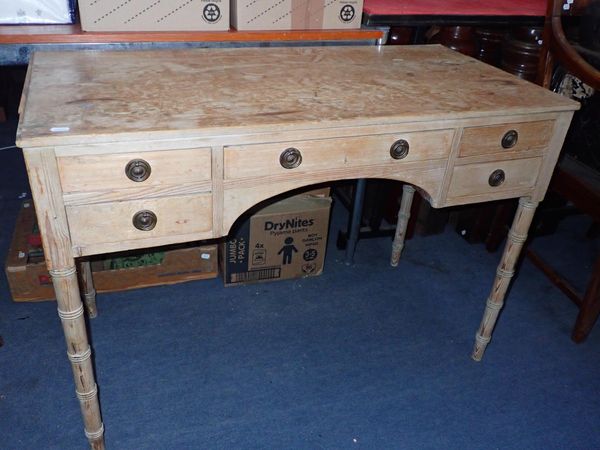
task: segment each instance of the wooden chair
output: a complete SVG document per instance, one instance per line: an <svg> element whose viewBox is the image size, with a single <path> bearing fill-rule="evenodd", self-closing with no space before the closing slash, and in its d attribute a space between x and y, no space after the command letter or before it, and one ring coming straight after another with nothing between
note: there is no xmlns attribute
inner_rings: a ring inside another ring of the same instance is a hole
<svg viewBox="0 0 600 450"><path fill-rule="evenodd" d="M562 28L563 0L549 0L543 38L547 45L547 50L541 57L537 82L548 88L555 63L559 64L582 81L600 92L600 71L587 62L568 41ZM593 218L596 223L600 223L600 173L571 157L565 155L557 166L549 189L575 205L577 209ZM576 342L582 342L586 338L600 314L600 254L596 259L586 291L583 295L579 293L559 274L536 253L529 249L527 255L535 265L541 269L557 287L561 289L580 309L572 334L572 339ZM589 5L590 1L579 1L575 6L580 8Z"/></svg>
<svg viewBox="0 0 600 450"><path fill-rule="evenodd" d="M562 197L572 202L576 208L592 217L596 223L600 224L600 173L571 157L566 156L555 170L550 189ZM596 259L586 291L582 296L575 288L536 253L528 248L527 255L532 262L562 291L579 307L579 313L572 334L572 339L576 342L582 342L590 332L600 313L600 254Z"/></svg>

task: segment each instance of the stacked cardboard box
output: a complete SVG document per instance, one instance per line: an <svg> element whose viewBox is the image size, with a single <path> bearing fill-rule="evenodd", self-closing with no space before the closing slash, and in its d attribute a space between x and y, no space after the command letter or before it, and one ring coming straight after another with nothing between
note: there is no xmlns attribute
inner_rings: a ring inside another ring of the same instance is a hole
<svg viewBox="0 0 600 450"><path fill-rule="evenodd" d="M82 29L86 31L103 31L107 32L118 31L223 31L229 29L229 0L203 0L171 2L167 1L145 0L131 0L127 1L119 0L79 0L79 7Z"/></svg>
<svg viewBox="0 0 600 450"><path fill-rule="evenodd" d="M238 30L281 30L316 29L353 29L360 28L362 16L363 0L270 0L266 1L246 0L231 0L231 22L233 27Z"/></svg>
<svg viewBox="0 0 600 450"><path fill-rule="evenodd" d="M150 0L131 0L124 2L120 0L79 0L79 10L83 31L109 32L120 31L223 31L229 29L230 24L239 31L255 30L360 29L362 16L363 0L199 0L173 3Z"/></svg>

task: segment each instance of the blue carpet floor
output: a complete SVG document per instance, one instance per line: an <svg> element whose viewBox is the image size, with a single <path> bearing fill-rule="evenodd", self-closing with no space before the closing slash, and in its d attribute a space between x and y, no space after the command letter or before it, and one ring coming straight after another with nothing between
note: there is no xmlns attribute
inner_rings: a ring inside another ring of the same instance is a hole
<svg viewBox="0 0 600 450"><path fill-rule="evenodd" d="M330 244L324 273L320 277L223 289L219 279L98 296L99 317L90 322L108 449L118 449L600 449L600 324L584 344L576 345L569 339L577 308L525 260L482 363L471 361L470 351L500 254L487 254L481 245L469 245L450 229L444 234L410 240L398 268L389 267L389 239L360 241L354 266L345 266L342 253ZM0 349L0 449L81 449L87 448L55 303L13 304L3 273L0 277L0 334L5 342ZM589 223L580 217L564 220L558 233L535 241L536 250L556 260L577 286L584 287L599 245L582 238ZM0 151L0 259L4 260L20 201L19 194L28 189L19 150ZM335 233L344 219L342 211L331 226Z"/></svg>

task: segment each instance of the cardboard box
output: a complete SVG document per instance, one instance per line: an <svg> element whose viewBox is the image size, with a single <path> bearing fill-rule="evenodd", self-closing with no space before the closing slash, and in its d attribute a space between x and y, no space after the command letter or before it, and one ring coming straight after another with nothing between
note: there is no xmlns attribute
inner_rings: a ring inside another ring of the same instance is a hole
<svg viewBox="0 0 600 450"><path fill-rule="evenodd" d="M75 14L75 0L2 0L0 3L0 24L68 24L74 22Z"/></svg>
<svg viewBox="0 0 600 450"><path fill-rule="evenodd" d="M135 289L154 286L176 284L188 281L217 278L218 274L218 248L216 244L202 246L194 245L166 246L163 251L141 250L131 251L124 254L114 254L108 258L92 262L92 269L94 284L97 292L111 292Z"/></svg>
<svg viewBox="0 0 600 450"><path fill-rule="evenodd" d="M184 245L166 247L159 252L147 249L134 251L121 254L104 255L93 260L92 265L94 283L97 292L110 292L210 278L216 278L218 273L218 262L217 245L195 246ZM5 270L13 300L17 302L51 300L55 298L51 280L44 261L44 257L32 201L26 201L23 205L18 217L10 248L6 259Z"/></svg>
<svg viewBox="0 0 600 450"><path fill-rule="evenodd" d="M282 200L259 211L244 221L232 231L223 245L220 252L221 268L225 285L282 279L316 276L322 273L326 249L331 203L331 197L321 197L303 194Z"/></svg>
<svg viewBox="0 0 600 450"><path fill-rule="evenodd" d="M308 29L360 29L362 16L363 0L266 0L262 1L250 0L231 0L231 23L233 28L243 31L248 30L285 30Z"/></svg>
<svg viewBox="0 0 600 450"><path fill-rule="evenodd" d="M86 31L223 31L229 30L229 0L202 0L171 2L167 1L145 0L131 0L127 1L119 0L79 0L79 10L82 29Z"/></svg>

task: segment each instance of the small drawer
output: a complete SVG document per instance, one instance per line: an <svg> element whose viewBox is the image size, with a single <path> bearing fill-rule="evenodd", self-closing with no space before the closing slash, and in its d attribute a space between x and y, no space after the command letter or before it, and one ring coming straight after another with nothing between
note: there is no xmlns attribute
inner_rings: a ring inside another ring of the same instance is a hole
<svg viewBox="0 0 600 450"><path fill-rule="evenodd" d="M250 178L302 173L359 166L390 164L400 164L404 162L432 160L446 158L449 153L454 130L429 131L329 139L301 141L282 143L257 144L226 147L224 151L224 178L229 179Z"/></svg>
<svg viewBox="0 0 600 450"><path fill-rule="evenodd" d="M538 149L542 149L547 146L552 135L554 121L540 121L538 122L518 123L479 127L465 128L461 140L459 152L459 157L463 157L479 155L494 154L506 152L518 152Z"/></svg>
<svg viewBox="0 0 600 450"><path fill-rule="evenodd" d="M136 200L73 206L66 207L67 216L73 245L82 247L97 244L163 237L178 235L203 234L206 239L212 228L212 197L210 193L157 198L144 200Z"/></svg>
<svg viewBox="0 0 600 450"><path fill-rule="evenodd" d="M531 188L535 185L543 158L529 158L527 159L477 164L467 164L454 167L448 194L449 198L486 194Z"/></svg>
<svg viewBox="0 0 600 450"><path fill-rule="evenodd" d="M207 148L155 151L130 153L66 156L62 156L57 158L63 192L81 192L98 191L151 186L189 183L210 180L211 176L211 150Z"/></svg>

